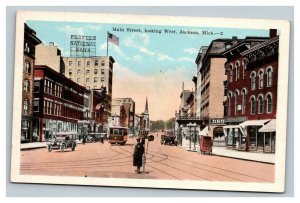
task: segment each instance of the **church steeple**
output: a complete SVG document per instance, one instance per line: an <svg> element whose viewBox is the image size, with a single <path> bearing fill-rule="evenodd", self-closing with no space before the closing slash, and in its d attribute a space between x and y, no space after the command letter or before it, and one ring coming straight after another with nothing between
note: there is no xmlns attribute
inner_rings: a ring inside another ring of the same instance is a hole
<svg viewBox="0 0 300 203"><path fill-rule="evenodd" d="M146 96L146 101L144 113L148 113L148 101Z"/></svg>

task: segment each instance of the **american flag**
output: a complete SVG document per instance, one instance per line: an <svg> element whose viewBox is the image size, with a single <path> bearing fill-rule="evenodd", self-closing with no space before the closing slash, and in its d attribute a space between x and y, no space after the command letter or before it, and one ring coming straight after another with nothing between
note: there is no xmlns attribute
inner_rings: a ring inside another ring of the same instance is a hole
<svg viewBox="0 0 300 203"><path fill-rule="evenodd" d="M119 46L119 38L112 34L108 32L108 41L118 46Z"/></svg>

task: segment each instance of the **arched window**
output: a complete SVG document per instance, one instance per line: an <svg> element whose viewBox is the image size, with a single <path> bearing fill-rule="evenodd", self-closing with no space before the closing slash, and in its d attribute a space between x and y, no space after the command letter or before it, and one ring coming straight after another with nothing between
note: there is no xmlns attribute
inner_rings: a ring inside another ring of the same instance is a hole
<svg viewBox="0 0 300 203"><path fill-rule="evenodd" d="M262 89L263 87L263 78L264 74L263 70L260 70L258 74L259 80L259 89Z"/></svg>
<svg viewBox="0 0 300 203"><path fill-rule="evenodd" d="M25 72L28 74L32 73L31 72L31 67L30 62L26 61L25 64Z"/></svg>
<svg viewBox="0 0 300 203"><path fill-rule="evenodd" d="M256 113L256 100L254 96L252 96L250 101L251 103L251 113L252 115Z"/></svg>
<svg viewBox="0 0 300 203"><path fill-rule="evenodd" d="M229 92L228 97L228 116L232 115L231 114L231 102L232 92Z"/></svg>
<svg viewBox="0 0 300 203"><path fill-rule="evenodd" d="M23 113L24 115L28 115L29 106L28 101L28 99L24 99L23 108Z"/></svg>
<svg viewBox="0 0 300 203"><path fill-rule="evenodd" d="M251 79L251 90L255 90L256 86L256 82L255 79L256 75L255 72L252 72L250 77Z"/></svg>
<svg viewBox="0 0 300 203"><path fill-rule="evenodd" d="M264 113L264 100L262 95L261 94L258 98L258 113L260 114Z"/></svg>
<svg viewBox="0 0 300 203"><path fill-rule="evenodd" d="M236 63L236 80L237 82L240 78L240 64L238 60Z"/></svg>
<svg viewBox="0 0 300 203"><path fill-rule="evenodd" d="M244 58L242 64L242 68L243 72L242 70L243 74L243 79L245 79L245 71L246 65L246 61Z"/></svg>
<svg viewBox="0 0 300 203"><path fill-rule="evenodd" d="M242 93L242 114L245 114L246 110L246 96L247 92L245 88L243 88Z"/></svg>
<svg viewBox="0 0 300 203"><path fill-rule="evenodd" d="M271 93L268 93L266 97L267 105L267 113L271 113L272 111L272 97Z"/></svg>
<svg viewBox="0 0 300 203"><path fill-rule="evenodd" d="M24 91L27 92L29 91L29 82L30 81L26 80L24 82Z"/></svg>
<svg viewBox="0 0 300 203"><path fill-rule="evenodd" d="M239 109L238 108L238 100L239 92L237 89L235 92L235 113L236 115Z"/></svg>
<svg viewBox="0 0 300 203"><path fill-rule="evenodd" d="M267 85L268 87L272 86L272 82L273 70L271 66L267 68Z"/></svg>
<svg viewBox="0 0 300 203"><path fill-rule="evenodd" d="M232 82L233 80L233 67L231 63L230 67L229 72L230 70L229 82Z"/></svg>

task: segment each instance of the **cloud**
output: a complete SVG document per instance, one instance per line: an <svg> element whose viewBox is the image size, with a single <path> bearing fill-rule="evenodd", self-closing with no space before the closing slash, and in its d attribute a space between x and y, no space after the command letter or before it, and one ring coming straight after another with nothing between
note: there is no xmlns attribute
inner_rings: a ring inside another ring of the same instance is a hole
<svg viewBox="0 0 300 203"><path fill-rule="evenodd" d="M148 49L144 47L140 47L139 50L141 52L148 55L154 56L155 54L155 52L153 52Z"/></svg>
<svg viewBox="0 0 300 203"><path fill-rule="evenodd" d="M132 59L135 61L140 61L141 60L141 56L139 55L134 55Z"/></svg>
<svg viewBox="0 0 300 203"><path fill-rule="evenodd" d="M185 53L193 54L197 54L199 50L195 48L190 47L192 48L187 48L183 50Z"/></svg>
<svg viewBox="0 0 300 203"><path fill-rule="evenodd" d="M176 60L178 61L182 61L180 62L184 61L193 62L195 61L195 59L188 57L181 57Z"/></svg>
<svg viewBox="0 0 300 203"><path fill-rule="evenodd" d="M59 27L56 29L62 32L63 32L68 35L73 34L84 35L84 29L82 27L76 28L78 27L74 27L68 25L61 27Z"/></svg>
<svg viewBox="0 0 300 203"><path fill-rule="evenodd" d="M150 39L148 35L144 34L140 34L134 33L127 37L123 40L124 45L128 47L133 47L137 49L138 49L144 46L148 46L150 43Z"/></svg>
<svg viewBox="0 0 300 203"><path fill-rule="evenodd" d="M184 80L186 89L190 89L195 88L191 79L192 74L190 70L184 67L179 67L170 69L164 72L161 72L159 67L155 70L153 70L153 73L149 75L142 75L135 72L130 67L124 66L117 62L114 64L113 85L113 98L121 97L127 97L131 98L135 101L136 107L136 113L142 113L144 109L145 105L145 100L148 96L149 108L150 116L151 120L156 120L161 119L166 120L174 116L175 110L178 110L180 103L180 96L182 84Z"/></svg>
<svg viewBox="0 0 300 203"><path fill-rule="evenodd" d="M158 57L159 62L160 61L165 61L166 60L171 61L175 59L165 54L159 53L157 53Z"/></svg>
<svg viewBox="0 0 300 203"><path fill-rule="evenodd" d="M103 26L101 25L86 25L85 27L88 29L99 31L103 29Z"/></svg>

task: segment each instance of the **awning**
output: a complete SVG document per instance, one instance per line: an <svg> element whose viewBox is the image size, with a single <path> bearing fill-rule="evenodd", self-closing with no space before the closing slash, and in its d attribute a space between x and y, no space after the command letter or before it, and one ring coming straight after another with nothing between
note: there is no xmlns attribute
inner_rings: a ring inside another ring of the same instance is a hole
<svg viewBox="0 0 300 203"><path fill-rule="evenodd" d="M272 119L271 121L261 128L260 127L259 132L275 132L276 130L276 119Z"/></svg>
<svg viewBox="0 0 300 203"><path fill-rule="evenodd" d="M263 120L249 120L244 122L239 125L244 128L248 126L264 126L266 123L270 121L270 119L267 119Z"/></svg>
<svg viewBox="0 0 300 203"><path fill-rule="evenodd" d="M223 128L240 128L240 126L238 125L225 125L227 126L223 126Z"/></svg>
<svg viewBox="0 0 300 203"><path fill-rule="evenodd" d="M207 126L201 131L200 131L199 135L202 136L208 136L208 126Z"/></svg>

